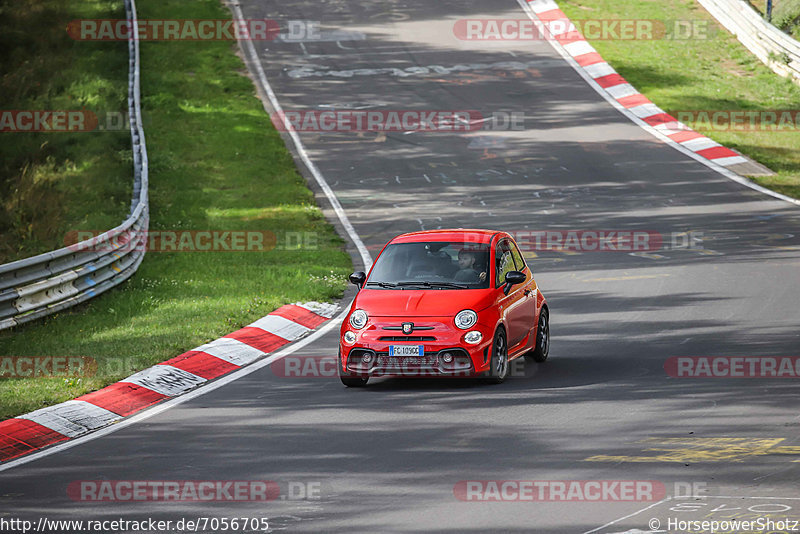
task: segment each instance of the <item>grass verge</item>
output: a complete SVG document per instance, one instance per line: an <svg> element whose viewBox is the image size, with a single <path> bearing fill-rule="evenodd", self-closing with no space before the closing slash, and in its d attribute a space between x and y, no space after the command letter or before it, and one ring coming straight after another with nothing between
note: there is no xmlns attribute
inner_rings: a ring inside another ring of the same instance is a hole
<svg viewBox="0 0 800 534"><path fill-rule="evenodd" d="M265 252L150 252L132 280L83 306L36 323L0 333L0 362L4 356L71 356L95 358L100 370L94 377L0 379L0 420L69 399L119 380L134 371L165 360L247 324L287 302L331 299L341 296L352 265L340 239L322 215L285 146L263 110L241 60L235 54L235 42L177 42L142 42L142 94L150 167L151 230L203 230L273 232L278 246ZM137 0L141 19L218 19L231 17L218 0ZM97 51L91 43L77 43L102 60L124 72L127 52L124 45ZM75 0L53 25L62 27L99 1ZM111 18L123 17L119 1ZM304 246L293 247L298 235L304 236ZM73 50L55 49L49 54L77 53ZM131 181L129 163L123 179ZM8 6L4 10L27 9Z"/></svg>
<svg viewBox="0 0 800 534"><path fill-rule="evenodd" d="M682 21L707 21L714 30L690 39L670 40L592 40L591 44L626 79L662 109L673 114L679 111L718 110L800 110L800 87L788 80L774 74L723 28L695 0L560 0L559 5L570 18L578 20L599 19ZM703 128L703 123L689 125L723 145L737 150L775 171L777 176L752 178L756 183L795 198L800 197L800 125L783 132L756 131L725 131Z"/></svg>
<svg viewBox="0 0 800 534"><path fill-rule="evenodd" d="M0 135L0 264L64 246L64 237L69 230L109 229L119 224L129 212L132 183L130 156L130 134L126 126L115 121L112 130L67 133L45 132L41 133L4 131ZM86 110L110 119L127 110L127 44L122 42L76 42L65 32L66 20L84 18L125 18L122 2L39 0L16 2L1 0L0 6L0 99L4 110Z"/></svg>

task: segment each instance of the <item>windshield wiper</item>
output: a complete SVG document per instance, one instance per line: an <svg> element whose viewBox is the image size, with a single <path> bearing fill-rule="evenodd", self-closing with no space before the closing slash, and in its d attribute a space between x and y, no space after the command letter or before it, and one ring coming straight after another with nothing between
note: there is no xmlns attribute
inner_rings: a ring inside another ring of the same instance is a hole
<svg viewBox="0 0 800 534"><path fill-rule="evenodd" d="M459 289L466 289L469 287L466 285L448 282L426 282L429 284L436 286Z"/></svg>
<svg viewBox="0 0 800 534"><path fill-rule="evenodd" d="M419 286L426 287L431 287L431 286L429 282L421 281L406 281L402 282L398 282L397 285L401 287Z"/></svg>
<svg viewBox="0 0 800 534"><path fill-rule="evenodd" d="M416 286L426 287L424 288L443 287L461 289L465 289L469 286L447 282L443 282L415 281L410 281L408 282L400 282L396 285L403 287Z"/></svg>
<svg viewBox="0 0 800 534"><path fill-rule="evenodd" d="M394 288L398 287L398 284L391 283L385 282L369 282L365 285L369 286L374 285L384 288Z"/></svg>

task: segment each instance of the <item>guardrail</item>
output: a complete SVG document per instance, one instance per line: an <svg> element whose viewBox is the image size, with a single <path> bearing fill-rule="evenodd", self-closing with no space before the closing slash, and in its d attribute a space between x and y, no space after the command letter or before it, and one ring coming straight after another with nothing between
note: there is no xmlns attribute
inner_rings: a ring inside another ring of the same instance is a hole
<svg viewBox="0 0 800 534"><path fill-rule="evenodd" d="M138 40L132 38L128 40L129 52L129 86L128 103L133 155L134 183L130 215L122 224L94 238L60 249L0 266L0 330L40 318L76 305L98 295L128 279L139 267L145 255L144 247L130 246L147 233L149 222L148 185L148 162L140 106L140 68ZM133 28L132 37L138 34L135 0L125 0L126 14Z"/></svg>
<svg viewBox="0 0 800 534"><path fill-rule="evenodd" d="M775 72L783 76L792 78L796 83L800 83L800 43L763 19L760 14L743 0L697 0L718 22L735 35L742 44Z"/></svg>

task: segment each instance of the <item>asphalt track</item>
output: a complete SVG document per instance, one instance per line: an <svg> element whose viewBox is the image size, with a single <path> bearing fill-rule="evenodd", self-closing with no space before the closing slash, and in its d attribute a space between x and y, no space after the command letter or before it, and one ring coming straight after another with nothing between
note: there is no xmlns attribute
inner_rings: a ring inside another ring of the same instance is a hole
<svg viewBox="0 0 800 534"><path fill-rule="evenodd" d="M537 251L527 257L550 304L553 336L550 360L493 387L473 381L379 379L363 390L344 389L336 378L279 378L269 367L106 436L0 473L0 517L97 519L215 517L268 517L272 528L289 532L588 532L615 521L597 532L649 531L648 519L708 517L735 506L743 513L754 503L772 504L748 511L800 518L800 422L795 379L670 379L663 364L671 356L800 356L800 237L800 209L743 187L654 139L601 99L545 41L487 45L454 38L453 21L463 18L525 17L515 0L386 2L333 0L323 2L246 0L240 4L247 18L322 20L324 31L343 31L319 42L255 42L265 72L285 110L342 108L507 111L525 111L525 130L463 133L301 133L307 151L335 192L358 234L373 253L400 232L443 227L486 227L507 230L645 230L663 234L667 248L650 253ZM461 502L453 493L459 480L657 480L673 495L676 484L695 483L705 497L690 512L669 511L675 499L636 514L652 502ZM265 480L319 483L319 498L253 503L73 502L66 493L69 482L85 480ZM336 352L336 329L297 352L309 356L331 356ZM672 234L691 231L703 234L694 248L672 248ZM467 65L444 73L412 67Z"/></svg>

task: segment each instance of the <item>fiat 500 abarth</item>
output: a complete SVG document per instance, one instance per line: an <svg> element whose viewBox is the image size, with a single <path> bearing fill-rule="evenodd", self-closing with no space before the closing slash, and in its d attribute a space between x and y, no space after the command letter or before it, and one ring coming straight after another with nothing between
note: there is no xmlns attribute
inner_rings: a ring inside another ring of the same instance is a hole
<svg viewBox="0 0 800 534"><path fill-rule="evenodd" d="M389 242L381 252L369 273L354 272L349 280L360 288L340 329L339 374L344 385L351 387L365 386L372 376L441 376L482 377L493 383L502 383L508 375L511 361L525 354L537 362L546 361L549 351L549 314L547 304L511 235L505 232L460 229L418 232L400 235Z"/></svg>

